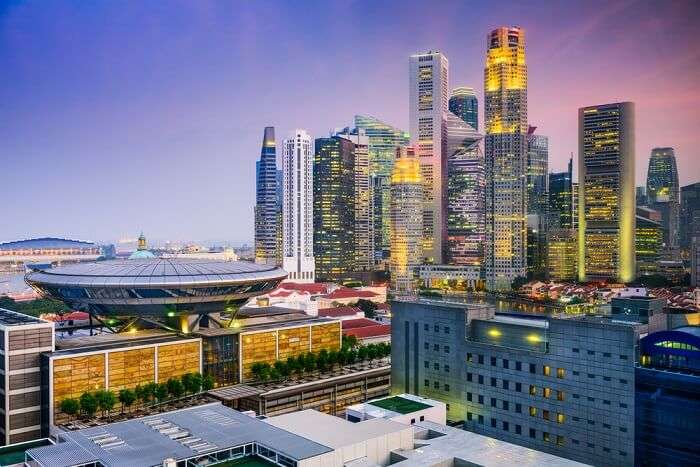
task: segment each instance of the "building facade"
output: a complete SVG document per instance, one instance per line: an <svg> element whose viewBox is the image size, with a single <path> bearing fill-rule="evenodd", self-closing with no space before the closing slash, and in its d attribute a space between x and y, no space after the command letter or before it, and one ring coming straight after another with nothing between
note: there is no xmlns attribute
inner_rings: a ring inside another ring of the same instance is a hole
<svg viewBox="0 0 700 467"><path fill-rule="evenodd" d="M547 211L548 209L549 226L553 228L558 228L571 229L573 226L573 180L572 165L573 159L570 159L566 171L549 174L548 204Z"/></svg>
<svg viewBox="0 0 700 467"><path fill-rule="evenodd" d="M546 243L547 239L548 219L547 215L548 199L548 137L535 133L536 127L530 126L528 132L527 167L526 171L527 193L527 270L539 277L544 277L546 268L547 254Z"/></svg>
<svg viewBox="0 0 700 467"><path fill-rule="evenodd" d="M314 197L313 242L316 276L319 280L329 281L342 279L355 270L355 146L351 140L337 136L315 139L314 175Z"/></svg>
<svg viewBox="0 0 700 467"><path fill-rule="evenodd" d="M549 280L560 281L572 281L576 279L577 275L577 236L574 229L558 228L549 228L547 234L547 244L546 248L547 256L547 272Z"/></svg>
<svg viewBox="0 0 700 467"><path fill-rule="evenodd" d="M409 56L409 111L411 143L414 147L420 162L422 178L425 186L423 216L423 254L425 263L443 263L443 244L446 238L445 216L446 212L446 172L447 160L444 146L445 114L448 110L449 86L449 64L447 59L441 52L430 52Z"/></svg>
<svg viewBox="0 0 700 467"><path fill-rule="evenodd" d="M636 332L634 326L593 319L550 319L495 315L491 305L419 301L396 301L392 303L392 393L405 392L442 401L448 404L447 420L463 422L466 430L593 465L634 465L635 357Z"/></svg>
<svg viewBox="0 0 700 467"><path fill-rule="evenodd" d="M693 237L700 237L700 182L688 185L681 188L680 232L680 244L681 250L686 257L689 253L692 245Z"/></svg>
<svg viewBox="0 0 700 467"><path fill-rule="evenodd" d="M288 273L288 278L295 281L304 282L315 282L315 262L313 254L313 183L314 179L313 172L314 146L311 138L305 130L297 129L289 138L284 140L283 165L283 267Z"/></svg>
<svg viewBox="0 0 700 467"><path fill-rule="evenodd" d="M457 87L451 90L448 106L450 112L457 116L477 131L478 131L478 99L472 87Z"/></svg>
<svg viewBox="0 0 700 467"><path fill-rule="evenodd" d="M501 27L490 32L487 38L487 53L484 74L485 119L486 201L486 242L485 267L487 287L495 290L510 289L511 282L517 277L525 276L527 266L526 183L528 122L527 117L527 66L525 60L525 34L521 28Z"/></svg>
<svg viewBox="0 0 700 467"><path fill-rule="evenodd" d="M277 195L276 145L274 127L265 127L260 158L256 163L256 192L254 245L255 261L262 264L278 264L279 254L277 250L278 246L278 232L279 210Z"/></svg>
<svg viewBox="0 0 700 467"><path fill-rule="evenodd" d="M607 280L630 283L635 277L635 148L634 103L623 102L579 108L579 146L578 249L578 277L581 282L593 280Z"/></svg>
<svg viewBox="0 0 700 467"><path fill-rule="evenodd" d="M397 148L408 145L410 141L408 133L383 122L371 116L356 115L354 119L356 131L363 130L368 139L368 148L370 188L370 216L372 221L374 261L380 267L389 257L390 247L389 232L390 180Z"/></svg>
<svg viewBox="0 0 700 467"><path fill-rule="evenodd" d="M663 243L663 231L661 214L655 210L643 207L636 207L635 245L637 276L655 274L659 273L658 263L661 258L661 254Z"/></svg>
<svg viewBox="0 0 700 467"><path fill-rule="evenodd" d="M416 281L416 274L415 269L421 264L422 254L422 242L423 182L420 163L412 147L398 149L391 180L391 207L390 211L391 241L390 269L391 289L398 294L406 294L413 292Z"/></svg>
<svg viewBox="0 0 700 467"><path fill-rule="evenodd" d="M660 212L662 216L662 223L664 230L664 247L671 252L671 258L676 258L679 246L679 231L680 197L679 182L674 149L670 147L652 149L647 172L647 186L648 206Z"/></svg>
<svg viewBox="0 0 700 467"><path fill-rule="evenodd" d="M569 159L566 172L549 173L549 181L547 213L548 224L546 234L547 242L546 249L548 278L555 280L561 280L566 281L575 280L577 276L577 235L574 225L574 192L572 167L573 159Z"/></svg>

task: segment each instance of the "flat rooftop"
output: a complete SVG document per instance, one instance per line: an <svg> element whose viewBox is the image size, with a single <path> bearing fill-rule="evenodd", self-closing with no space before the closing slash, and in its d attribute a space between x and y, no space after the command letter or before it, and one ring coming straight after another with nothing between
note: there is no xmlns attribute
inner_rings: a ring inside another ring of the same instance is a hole
<svg viewBox="0 0 700 467"><path fill-rule="evenodd" d="M366 404L374 406L403 415L416 412L422 410L432 407L431 405L404 397L398 396L394 396L386 398L375 400Z"/></svg>
<svg viewBox="0 0 700 467"><path fill-rule="evenodd" d="M496 314L493 318L488 320L489 322L493 322L517 325L521 326L534 327L545 329L549 327L549 321L546 319L533 317L531 318L521 317L517 317L506 315Z"/></svg>
<svg viewBox="0 0 700 467"><path fill-rule="evenodd" d="M92 351L107 350L117 348L122 349L137 346L170 342L191 340L196 336L182 336L167 331L166 330L143 330L132 333L128 332L115 334L109 333L105 333L97 335L61 338L56 337L56 352L51 353L56 356L80 353L87 351Z"/></svg>
<svg viewBox="0 0 700 467"><path fill-rule="evenodd" d="M47 321L34 317L3 308L0 308L0 326L10 327L11 326L17 326L31 324L44 324L48 323Z"/></svg>
<svg viewBox="0 0 700 467"><path fill-rule="evenodd" d="M406 467L422 467L428 465L467 465L497 467L527 466L568 467L581 467L585 465L568 459L463 430L425 421L413 424L416 442L422 444L419 449L393 451L397 458L404 458L391 466Z"/></svg>
<svg viewBox="0 0 700 467"><path fill-rule="evenodd" d="M147 467L161 464L166 457L181 460L251 443L260 443L292 459L301 460L317 456L333 450L328 447L293 433L298 429L285 430L216 403L71 432L61 432L59 436L62 442L55 445L29 449L26 453L43 466L62 467L97 462L109 467L125 466L136 467Z"/></svg>
<svg viewBox="0 0 700 467"><path fill-rule="evenodd" d="M341 322L337 319L331 318L314 317L303 314L293 314L291 315L263 316L252 318L236 319L237 326L225 328L200 328L192 333L198 335L209 337L267 330L281 329L309 325Z"/></svg>

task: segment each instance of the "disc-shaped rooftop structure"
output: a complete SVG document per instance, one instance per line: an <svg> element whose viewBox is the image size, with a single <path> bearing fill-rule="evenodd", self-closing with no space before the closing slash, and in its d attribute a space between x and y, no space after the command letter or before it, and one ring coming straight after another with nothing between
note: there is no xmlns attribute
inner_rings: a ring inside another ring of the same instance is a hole
<svg viewBox="0 0 700 467"><path fill-rule="evenodd" d="M31 272L25 277L26 282L43 293L63 301L72 309L84 310L102 316L147 317L159 318L195 314L199 315L223 311L248 299L275 289L286 276L285 271L277 267L240 261L225 261L178 258L144 258L125 260L112 260L75 264L44 270Z"/></svg>

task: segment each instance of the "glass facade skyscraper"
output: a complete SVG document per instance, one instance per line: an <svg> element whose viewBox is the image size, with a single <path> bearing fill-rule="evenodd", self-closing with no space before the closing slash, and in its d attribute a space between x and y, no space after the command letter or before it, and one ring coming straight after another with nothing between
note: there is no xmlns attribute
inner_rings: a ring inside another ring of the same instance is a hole
<svg viewBox="0 0 700 467"><path fill-rule="evenodd" d="M573 227L573 194L572 159L570 159L567 166L567 170L563 172L549 173L548 209L549 225L555 228L564 228L568 229Z"/></svg>
<svg viewBox="0 0 700 467"><path fill-rule="evenodd" d="M672 252L677 251L679 244L679 225L680 197L678 176L674 148L666 147L652 149L648 167L647 180L647 194L649 207L660 212L662 216L662 223L664 230L664 246Z"/></svg>
<svg viewBox="0 0 700 467"><path fill-rule="evenodd" d="M478 100L473 88L467 87L457 87L452 90L448 104L449 111L461 119L473 128L478 131Z"/></svg>
<svg viewBox="0 0 700 467"><path fill-rule="evenodd" d="M344 278L355 270L355 182L354 178L355 162L355 144L350 140L337 135L329 138L318 138L315 142L314 171L313 223L314 227L314 253L316 268L316 279L321 280L338 280Z"/></svg>
<svg viewBox="0 0 700 467"><path fill-rule="evenodd" d="M693 237L700 237L700 182L688 185L681 188L680 233L680 245L685 256L689 255L690 250L692 245Z"/></svg>
<svg viewBox="0 0 700 467"><path fill-rule="evenodd" d="M535 133L536 127L530 125L528 132L527 167L526 171L527 183L527 223L528 227L527 252L527 261L528 271L541 276L546 270L546 254L547 214L548 172L548 137Z"/></svg>
<svg viewBox="0 0 700 467"><path fill-rule="evenodd" d="M279 220L278 187L276 160L276 145L274 127L265 127L260 159L256 163L256 194L255 217L255 262L263 264L279 264L278 237Z"/></svg>
<svg viewBox="0 0 700 467"><path fill-rule="evenodd" d="M572 280L576 279L577 261L577 238L574 223L574 189L572 169L573 160L569 159L566 172L549 173L549 185L547 215L548 223L546 236L547 266L548 278L554 280Z"/></svg>
<svg viewBox="0 0 700 467"><path fill-rule="evenodd" d="M486 202L486 238L485 271L487 288L494 290L510 290L513 279L525 276L527 267L526 206L527 135L528 131L527 108L527 67L525 59L525 35L523 30L517 27L500 27L490 32L487 37L487 53L484 74L485 102L485 120Z"/></svg>
<svg viewBox="0 0 700 467"><path fill-rule="evenodd" d="M635 154L634 103L624 102L579 108L579 151L578 246L579 250L578 265L578 277L581 282L592 280L610 280L624 283L633 281L635 277Z"/></svg>

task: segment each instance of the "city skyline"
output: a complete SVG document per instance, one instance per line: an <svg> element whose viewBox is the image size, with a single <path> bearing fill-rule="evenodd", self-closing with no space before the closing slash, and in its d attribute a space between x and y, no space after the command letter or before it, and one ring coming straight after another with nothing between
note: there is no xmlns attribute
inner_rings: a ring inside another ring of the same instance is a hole
<svg viewBox="0 0 700 467"><path fill-rule="evenodd" d="M68 2L8 4L0 8L0 62L10 84L0 91L1 149L7 173L16 174L1 185L0 196L9 200L0 240L46 236L62 236L103 240L144 231L155 238L221 239L252 244L255 164L260 148L259 133L264 126L276 126L280 137L299 127L321 137L331 128L351 125L354 114L369 115L408 131L407 56L429 50L441 50L450 60L451 86L472 86L482 104L483 54L487 32L502 24L521 25L528 35L528 121L550 137L550 171L562 171L577 146L577 108L610 102L635 101L637 109L636 186L644 184L650 149L669 146L675 148L681 187L697 181L698 171L693 161L700 94L693 86L700 72L700 52L676 45L689 43L700 9L695 4L657 5L633 1L614 4L594 3L560 6L537 3L491 11L486 4L443 4L427 15L428 6L411 3L374 5L360 2L349 8L345 5L315 3L304 9L284 4L257 6L183 2L180 8L143 7L136 3L77 6ZM318 25L317 17L334 18L334 11L352 17L322 25L313 35L300 32L288 18ZM371 49L362 68L332 58L359 48ZM308 72L294 75L298 62L286 56L307 53ZM467 32L458 19L467 14L475 20ZM599 79L600 68L615 71L611 79ZM168 205L189 216L185 224ZM409 35L417 23L426 27ZM654 44L642 39L654 36ZM483 122L483 104L478 119Z"/></svg>

